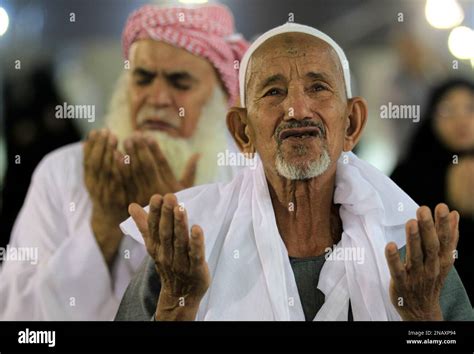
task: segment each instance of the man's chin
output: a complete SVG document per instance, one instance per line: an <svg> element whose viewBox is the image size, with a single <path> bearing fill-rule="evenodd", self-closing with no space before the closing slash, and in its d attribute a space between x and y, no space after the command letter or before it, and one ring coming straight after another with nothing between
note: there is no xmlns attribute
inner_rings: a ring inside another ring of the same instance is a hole
<svg viewBox="0 0 474 354"><path fill-rule="evenodd" d="M316 156L313 154L311 155L286 157L282 154L278 154L276 160L276 167L277 171L281 176L291 180L304 180L314 178L319 176L326 172L330 165L331 161L328 153L324 150L322 153L318 154L319 158L308 158L308 156Z"/></svg>
<svg viewBox="0 0 474 354"><path fill-rule="evenodd" d="M299 168L302 169L307 168L313 164L318 162L320 158L315 158L312 156L318 156L321 154L305 154L301 156L287 156L283 155L282 158L285 163L295 168Z"/></svg>
<svg viewBox="0 0 474 354"><path fill-rule="evenodd" d="M185 139L171 136L168 132L157 130L147 130L144 134L151 137L156 140L163 154L167 160L172 170L176 177L181 176L184 171L184 167L191 156L196 152L188 139Z"/></svg>
<svg viewBox="0 0 474 354"><path fill-rule="evenodd" d="M305 166L309 166L319 161L324 151L318 147L313 147L309 148L305 146L299 146L294 148L288 149L280 149L278 154L285 163L291 165L295 167L299 167L304 168Z"/></svg>
<svg viewBox="0 0 474 354"><path fill-rule="evenodd" d="M283 156L290 162L290 160L301 158L301 161L306 161L313 156L320 156L325 149L325 146L319 139L315 138L310 138L296 139L288 138L283 141L279 144L278 149Z"/></svg>

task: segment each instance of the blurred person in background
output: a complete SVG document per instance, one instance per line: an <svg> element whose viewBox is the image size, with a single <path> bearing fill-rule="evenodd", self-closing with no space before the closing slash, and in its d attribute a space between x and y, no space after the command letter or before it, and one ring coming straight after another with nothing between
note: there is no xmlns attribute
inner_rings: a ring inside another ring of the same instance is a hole
<svg viewBox="0 0 474 354"><path fill-rule="evenodd" d="M26 195L32 174L37 165L46 154L62 146L80 140L80 135L72 120L55 119L55 106L64 102L59 93L53 78L53 72L50 63L40 64L24 79L8 78L4 85L4 126L6 145L7 166L1 193L0 214L0 247L6 247L14 223Z"/></svg>
<svg viewBox="0 0 474 354"><path fill-rule="evenodd" d="M411 142L406 159L395 168L391 178L419 204L434 208L437 203L444 202L450 207L459 211L461 218L459 223L460 233L458 248L458 258L456 262L456 267L470 298L471 304L474 303L474 156L474 83L464 79L451 79L444 82L433 90L427 105L425 114L422 118L422 124Z"/></svg>
<svg viewBox="0 0 474 354"><path fill-rule="evenodd" d="M430 89L437 82L442 78L446 77L450 69L449 66L445 66L439 57L426 42L417 38L414 34L407 31L395 33L392 43L393 48L398 57L395 74L387 84L388 91L385 100L393 103L391 104L403 105L407 104L420 106L425 102ZM398 150L399 158L403 159L407 153L406 149L418 125L408 121L394 119L384 121L384 123L390 124L392 130L396 131L394 148Z"/></svg>
<svg viewBox="0 0 474 354"><path fill-rule="evenodd" d="M132 201L144 205L154 193L176 192L196 184L230 180L235 172L235 166L217 166L217 153L233 148L225 126L226 109L237 100L238 63L249 44L234 32L233 16L226 7L216 5L190 8L146 6L132 13L128 19L123 34L123 48L126 59L124 73L118 82L106 120L108 129L91 132L85 143L77 143L60 149L45 157L35 172L26 200L13 229L11 247L28 247L38 249L38 263L6 261L0 274L0 320L112 320L127 285L146 254L144 247L130 238L124 238L118 224L128 216L127 207Z"/></svg>

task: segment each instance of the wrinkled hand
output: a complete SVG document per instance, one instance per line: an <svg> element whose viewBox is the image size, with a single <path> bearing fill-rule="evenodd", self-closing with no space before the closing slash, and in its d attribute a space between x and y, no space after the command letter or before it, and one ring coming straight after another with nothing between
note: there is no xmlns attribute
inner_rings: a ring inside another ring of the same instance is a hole
<svg viewBox="0 0 474 354"><path fill-rule="evenodd" d="M188 161L181 180L177 179L171 169L167 160L160 149L156 140L139 133L135 133L132 137L125 140L124 145L125 151L129 158L129 165L121 163L121 171L126 184L130 200L141 205L146 205L153 194L159 194L174 193L193 186L196 172L199 155L195 154Z"/></svg>
<svg viewBox="0 0 474 354"><path fill-rule="evenodd" d="M87 140L84 144L84 158L83 162L84 170L84 181L92 202L92 209L91 226L100 248L108 264L110 265L118 249L122 238L122 234L119 228L119 223L127 218L127 209L128 203L127 196L121 174L115 161L118 153L117 148L117 138L111 133L105 129L98 131L92 131L89 135Z"/></svg>
<svg viewBox="0 0 474 354"><path fill-rule="evenodd" d="M396 244L390 242L386 247L386 257L391 275L390 294L392 302L403 320L443 320L439 299L441 291L447 276L453 265L455 259L454 254L459 236L458 224L460 215L455 211L450 212L446 204L438 204L435 210L435 221L433 221L430 208L423 206L417 210L417 220L409 220L406 224L407 241L406 246L406 263L402 263Z"/></svg>
<svg viewBox="0 0 474 354"><path fill-rule="evenodd" d="M200 301L206 292L210 284L210 277L207 263L205 259L205 251L203 231L198 225L194 225L189 232L187 215L185 209L177 203L176 197L172 194L168 194L163 197L155 194L150 201L149 215L137 204L130 205L129 210L132 217L136 223L144 239L147 251L154 260L161 282L161 289L155 316L157 320L194 320L198 310Z"/></svg>

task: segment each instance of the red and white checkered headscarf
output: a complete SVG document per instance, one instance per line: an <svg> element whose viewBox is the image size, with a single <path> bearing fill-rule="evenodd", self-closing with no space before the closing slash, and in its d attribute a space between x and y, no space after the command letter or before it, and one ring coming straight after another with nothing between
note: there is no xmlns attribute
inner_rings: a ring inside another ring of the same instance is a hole
<svg viewBox="0 0 474 354"><path fill-rule="evenodd" d="M126 59L128 59L131 45L136 41L142 39L151 39L164 42L186 50L191 53L202 57L210 61L218 72L229 96L229 105L234 104L238 95L238 73L241 59L250 44L240 34L235 34L234 21L232 14L227 8L221 5L212 5L189 8L181 7L163 7L152 5L145 5L132 13L127 20L122 37L123 50ZM234 65L237 59L238 65Z"/></svg>

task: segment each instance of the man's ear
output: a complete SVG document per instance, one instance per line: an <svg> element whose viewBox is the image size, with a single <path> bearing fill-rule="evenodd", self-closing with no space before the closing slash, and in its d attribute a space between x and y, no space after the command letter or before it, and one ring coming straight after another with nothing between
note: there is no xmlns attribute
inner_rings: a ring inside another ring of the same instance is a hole
<svg viewBox="0 0 474 354"><path fill-rule="evenodd" d="M246 153L251 154L255 153L255 148L251 139L249 131L249 127L247 123L247 112L245 108L237 107L231 107L228 112L226 118L227 126L239 149L242 153Z"/></svg>
<svg viewBox="0 0 474 354"><path fill-rule="evenodd" d="M348 100L348 110L349 114L346 119L346 123L344 140L343 151L351 151L355 146L358 142L361 137L364 128L367 120L368 108L366 100L361 97L355 97Z"/></svg>

